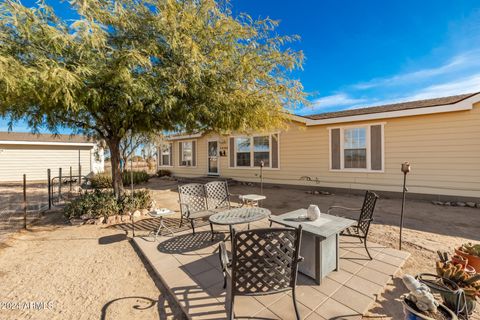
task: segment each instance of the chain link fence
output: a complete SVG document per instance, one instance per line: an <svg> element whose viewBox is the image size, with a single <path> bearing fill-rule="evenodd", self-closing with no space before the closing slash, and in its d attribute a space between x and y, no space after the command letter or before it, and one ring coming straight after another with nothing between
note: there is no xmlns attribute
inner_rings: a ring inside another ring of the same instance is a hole
<svg viewBox="0 0 480 320"><path fill-rule="evenodd" d="M27 227L41 217L44 212L55 206L63 205L75 198L88 186L88 177L82 176L80 167L74 173L70 167L65 173L60 169L55 170L45 169L45 175L46 179L43 181L30 181L28 176L24 175L23 180L5 183L0 183L0 241L4 240L8 234Z"/></svg>

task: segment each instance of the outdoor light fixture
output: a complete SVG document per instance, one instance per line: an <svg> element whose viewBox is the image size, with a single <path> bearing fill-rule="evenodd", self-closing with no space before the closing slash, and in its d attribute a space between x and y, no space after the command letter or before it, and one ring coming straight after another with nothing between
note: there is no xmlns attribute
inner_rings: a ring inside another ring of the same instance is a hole
<svg viewBox="0 0 480 320"><path fill-rule="evenodd" d="M406 160L401 166L401 171L403 172L404 176L403 184L402 199L401 213L400 224L399 246L400 251L402 248L402 240L403 222L404 214L405 200L406 192L408 192L408 190L406 186L406 179L407 175L411 170L410 163Z"/></svg>
<svg viewBox="0 0 480 320"><path fill-rule="evenodd" d="M260 184L261 190L260 194L263 195L263 173L264 161L262 161L264 160L260 161L260 176L261 182Z"/></svg>

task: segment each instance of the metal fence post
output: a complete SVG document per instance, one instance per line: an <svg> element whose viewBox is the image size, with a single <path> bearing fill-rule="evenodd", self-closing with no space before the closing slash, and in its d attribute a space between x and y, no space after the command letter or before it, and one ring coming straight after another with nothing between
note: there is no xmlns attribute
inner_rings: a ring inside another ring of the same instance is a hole
<svg viewBox="0 0 480 320"><path fill-rule="evenodd" d="M59 171L59 181L58 194L59 192L58 196L59 202L61 198L62 189L61 191L62 185L62 169L60 166Z"/></svg>
<svg viewBox="0 0 480 320"><path fill-rule="evenodd" d="M51 170L49 169L47 169L47 176L48 182L47 180L48 194L48 207L49 211L51 209L52 201L51 178Z"/></svg>
<svg viewBox="0 0 480 320"><path fill-rule="evenodd" d="M80 187L81 185L81 178L82 180L81 175L81 165L79 165L79 180L78 181Z"/></svg>
<svg viewBox="0 0 480 320"><path fill-rule="evenodd" d="M70 166L70 177L69 182L70 188L70 192L72 192L72 166Z"/></svg>
<svg viewBox="0 0 480 320"><path fill-rule="evenodd" d="M26 174L23 174L23 196L24 214L24 229L27 229L27 206L26 189Z"/></svg>

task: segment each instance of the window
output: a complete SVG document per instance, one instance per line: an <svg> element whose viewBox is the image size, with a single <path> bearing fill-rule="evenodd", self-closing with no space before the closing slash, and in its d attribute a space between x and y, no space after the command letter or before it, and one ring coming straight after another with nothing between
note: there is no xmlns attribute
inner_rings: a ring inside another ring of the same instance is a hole
<svg viewBox="0 0 480 320"><path fill-rule="evenodd" d="M181 165L184 166L192 166L193 158L193 145L192 141L187 141L189 142L181 142L182 146L181 161Z"/></svg>
<svg viewBox="0 0 480 320"><path fill-rule="evenodd" d="M383 172L384 164L384 124L370 124L372 125L352 126L336 128L329 128L330 132L330 170L358 171L379 172Z"/></svg>
<svg viewBox="0 0 480 320"><path fill-rule="evenodd" d="M367 169L367 152L366 135L367 127L362 127L360 128L350 128L344 130L343 148L344 158L344 168L356 168Z"/></svg>
<svg viewBox="0 0 480 320"><path fill-rule="evenodd" d="M234 137L230 138L231 142L230 143L230 167L245 167L249 168L256 167L260 167L262 162L263 162L264 167L271 168L278 168L278 148L278 134L271 134L273 135L268 135L248 137Z"/></svg>
<svg viewBox="0 0 480 320"><path fill-rule="evenodd" d="M251 155L250 157L251 150L250 152L251 139L249 138L237 138L236 141L236 165L240 167L250 167L251 165Z"/></svg>
<svg viewBox="0 0 480 320"><path fill-rule="evenodd" d="M160 148L160 166L171 166L171 144L169 143L165 143L167 144L162 144Z"/></svg>
<svg viewBox="0 0 480 320"><path fill-rule="evenodd" d="M260 166L262 161L263 161L265 167L269 167L270 165L270 137L268 136L261 136L259 137L254 137L253 140L254 163L254 166Z"/></svg>

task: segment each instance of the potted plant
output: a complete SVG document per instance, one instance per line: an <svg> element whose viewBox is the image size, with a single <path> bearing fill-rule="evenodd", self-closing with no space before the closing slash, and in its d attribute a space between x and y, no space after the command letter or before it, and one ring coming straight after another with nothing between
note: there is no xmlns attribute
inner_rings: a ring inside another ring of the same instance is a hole
<svg viewBox="0 0 480 320"><path fill-rule="evenodd" d="M410 275L403 276L403 282L409 291L410 292L402 297L402 303L404 308L405 318L407 320L446 320L444 319L453 320L458 320L457 316L449 309L436 301L428 286L420 282Z"/></svg>
<svg viewBox="0 0 480 320"><path fill-rule="evenodd" d="M452 282L464 291L465 297L464 299L458 299L458 294L453 294L441 293L443 299L446 305L455 310L463 310L470 314L475 309L477 297L480 297L480 274L473 275L469 273L463 268L461 264L454 265L452 262L445 262L439 261L436 265L436 271L439 276ZM450 287L454 292L457 288L450 286ZM443 284L448 286L448 282Z"/></svg>
<svg viewBox="0 0 480 320"><path fill-rule="evenodd" d="M460 247L455 249L456 256L457 255L462 256L468 260L468 264L472 266L476 271L476 273L480 273L480 244L473 244L469 242L464 244Z"/></svg>

